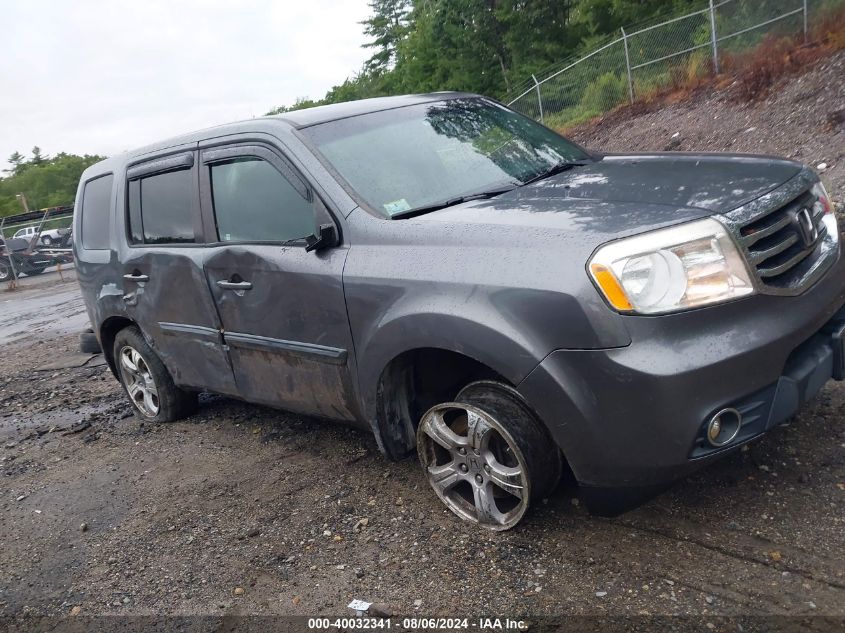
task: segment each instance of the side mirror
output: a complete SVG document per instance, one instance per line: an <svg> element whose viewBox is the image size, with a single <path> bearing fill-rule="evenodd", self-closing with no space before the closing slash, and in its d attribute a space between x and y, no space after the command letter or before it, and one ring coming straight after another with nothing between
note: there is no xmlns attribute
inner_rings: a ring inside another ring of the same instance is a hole
<svg viewBox="0 0 845 633"><path fill-rule="evenodd" d="M306 240L306 252L310 252L337 245L337 234L334 224L321 224L316 234L309 236Z"/></svg>

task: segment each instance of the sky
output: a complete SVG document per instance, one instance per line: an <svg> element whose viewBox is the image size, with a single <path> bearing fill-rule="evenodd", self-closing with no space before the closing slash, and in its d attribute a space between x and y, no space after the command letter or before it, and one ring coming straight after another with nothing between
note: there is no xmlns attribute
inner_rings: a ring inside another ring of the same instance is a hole
<svg viewBox="0 0 845 633"><path fill-rule="evenodd" d="M7 167L7 158L16 150L27 156L36 144L47 156L60 152L111 155L171 136L209 126L262 115L275 106L292 104L298 97L318 98L358 70L371 51L360 46L367 40L359 23L369 15L367 0L73 0L0 0L4 26L0 42L0 169Z"/></svg>

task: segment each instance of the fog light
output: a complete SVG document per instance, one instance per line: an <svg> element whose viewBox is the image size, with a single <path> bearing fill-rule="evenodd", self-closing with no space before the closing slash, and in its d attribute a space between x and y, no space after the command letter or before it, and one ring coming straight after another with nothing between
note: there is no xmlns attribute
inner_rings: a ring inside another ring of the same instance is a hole
<svg viewBox="0 0 845 633"><path fill-rule="evenodd" d="M718 418L711 421L708 430L708 439L713 443L718 442L718 437L721 432L721 423Z"/></svg>
<svg viewBox="0 0 845 633"><path fill-rule="evenodd" d="M726 445L733 441L737 436L740 430L742 422L742 416L738 410L731 408L726 408L715 414L708 423L706 431L708 442L715 447L721 447Z"/></svg>

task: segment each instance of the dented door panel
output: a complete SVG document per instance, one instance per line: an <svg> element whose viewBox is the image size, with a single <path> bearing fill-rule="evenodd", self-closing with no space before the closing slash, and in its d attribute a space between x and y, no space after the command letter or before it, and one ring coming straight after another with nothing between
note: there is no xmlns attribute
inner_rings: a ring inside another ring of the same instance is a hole
<svg viewBox="0 0 845 633"><path fill-rule="evenodd" d="M226 394L238 394L222 339L220 322L203 271L204 248L200 247L140 247L130 249L123 263L123 298L127 315L138 324L169 370L176 384L187 387L203 388Z"/></svg>
<svg viewBox="0 0 845 633"><path fill-rule="evenodd" d="M357 418L351 369L352 344L343 293L341 274L347 251L345 246L308 254L302 246L286 247L266 244L234 245L219 244L211 247L205 266L209 286L221 318L238 389L242 397L249 401L282 407L291 411L353 421ZM249 288L227 287L226 282L230 284L250 284Z"/></svg>

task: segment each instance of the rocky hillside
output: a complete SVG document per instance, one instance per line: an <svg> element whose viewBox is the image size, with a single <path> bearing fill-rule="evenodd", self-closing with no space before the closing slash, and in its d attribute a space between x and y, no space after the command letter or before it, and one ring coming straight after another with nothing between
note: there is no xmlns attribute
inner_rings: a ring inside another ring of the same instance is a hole
<svg viewBox="0 0 845 633"><path fill-rule="evenodd" d="M769 92L766 98L750 103L737 101L731 88L701 90L682 102L652 106L639 113L623 110L612 113L600 120L569 130L566 135L589 148L606 152L657 151L702 151L771 154L799 160L816 168L840 211L845 200L845 50L817 63L802 75L785 78Z"/></svg>

